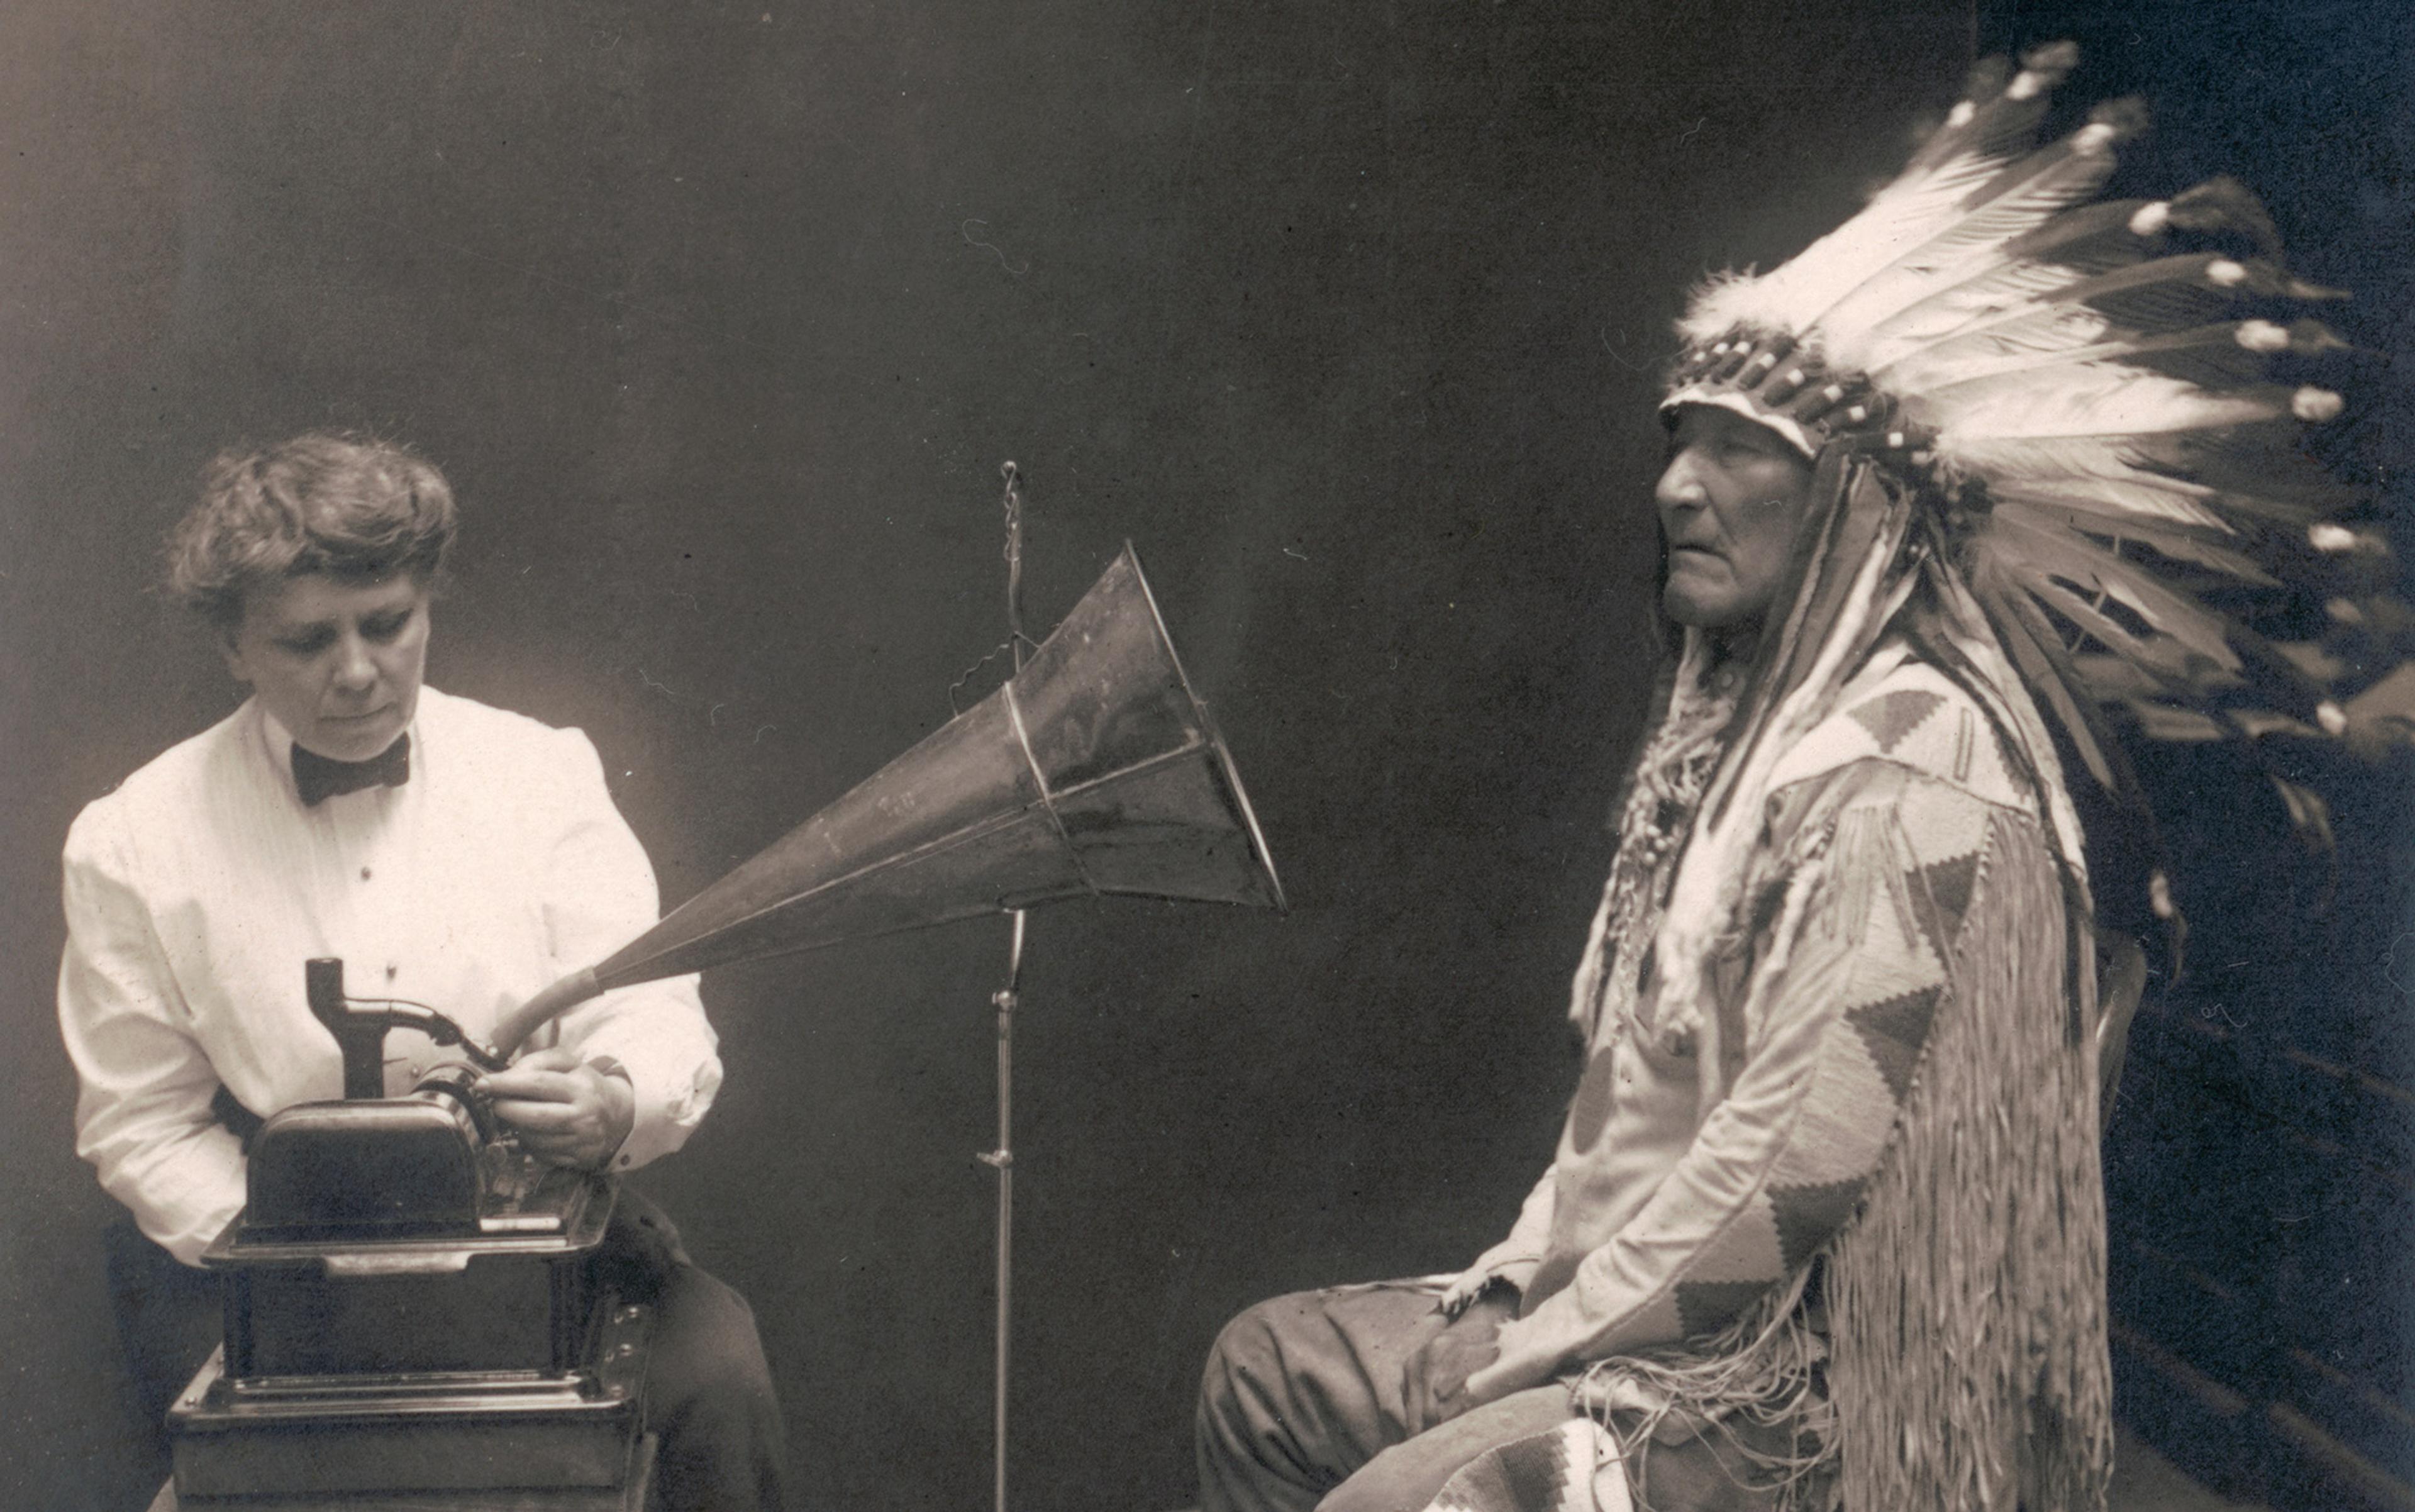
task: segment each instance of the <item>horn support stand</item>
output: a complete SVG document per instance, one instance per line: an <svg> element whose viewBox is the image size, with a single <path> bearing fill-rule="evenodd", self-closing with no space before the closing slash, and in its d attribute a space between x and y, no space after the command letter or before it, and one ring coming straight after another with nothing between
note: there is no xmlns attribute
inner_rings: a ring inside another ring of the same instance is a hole
<svg viewBox="0 0 2415 1512"><path fill-rule="evenodd" d="M993 1400L993 1512L1008 1512L1008 1431L1011 1370L1013 1157L1012 1144L1012 1039L1015 1013L1019 1005L1028 912L1018 906L1012 912L1006 984L990 997L996 1014L997 1145L976 1157L996 1172L995 1341ZM1023 521L1018 469L1011 459L1001 465L1007 579L1005 600L1012 668L1019 677L1026 664L1021 599ZM1027 760L1032 760L1028 733L1010 683L1000 690Z"/></svg>
<svg viewBox="0 0 2415 1512"><path fill-rule="evenodd" d="M1019 987L1026 937L1026 911L1012 911L1006 985L990 996L996 1017L997 1146L975 1157L997 1172L994 1392L994 1512L1007 1512L1007 1456L1011 1353L1013 1158L1012 1136L1013 1023L1020 1002Z"/></svg>

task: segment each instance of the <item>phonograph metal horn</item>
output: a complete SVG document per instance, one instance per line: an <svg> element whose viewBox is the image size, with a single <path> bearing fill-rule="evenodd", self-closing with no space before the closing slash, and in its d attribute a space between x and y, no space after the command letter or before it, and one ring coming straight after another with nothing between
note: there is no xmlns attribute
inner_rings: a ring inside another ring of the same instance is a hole
<svg viewBox="0 0 2415 1512"><path fill-rule="evenodd" d="M1114 894L1282 907L1284 900L1268 852L1225 747L1186 678L1130 544L1008 683L681 906L608 959L554 983L497 1025L492 1050L507 1056L551 1017L603 991L659 978L1082 896Z"/></svg>

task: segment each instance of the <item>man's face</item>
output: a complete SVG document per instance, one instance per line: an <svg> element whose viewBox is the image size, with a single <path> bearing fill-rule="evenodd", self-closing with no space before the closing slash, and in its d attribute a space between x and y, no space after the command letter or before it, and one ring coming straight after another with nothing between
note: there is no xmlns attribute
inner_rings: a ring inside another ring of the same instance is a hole
<svg viewBox="0 0 2415 1512"><path fill-rule="evenodd" d="M246 595L241 621L226 637L223 651L233 677L251 685L263 706L292 733L297 743L321 756L338 760L364 760L381 753L409 726L422 683L429 621L428 584L408 572L360 583L309 572Z"/></svg>
<svg viewBox="0 0 2415 1512"><path fill-rule="evenodd" d="M1784 573L1811 493L1812 465L1778 433L1724 408L1687 404L1677 413L1670 458L1654 494L1668 549L1668 574L1663 594L1665 613L1680 623L1716 631L1754 626L1766 615Z"/></svg>

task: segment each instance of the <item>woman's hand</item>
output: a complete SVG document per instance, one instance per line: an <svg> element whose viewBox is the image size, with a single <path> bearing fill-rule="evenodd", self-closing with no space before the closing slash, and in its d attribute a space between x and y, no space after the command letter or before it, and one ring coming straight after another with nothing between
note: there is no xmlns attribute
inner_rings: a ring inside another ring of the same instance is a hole
<svg viewBox="0 0 2415 1512"><path fill-rule="evenodd" d="M557 1047L532 1053L506 1070L482 1077L477 1088L490 1100L494 1113L517 1132L524 1148L555 1165L592 1169L603 1167L626 1139L634 1120L634 1091L625 1075L601 1070Z"/></svg>
<svg viewBox="0 0 2415 1512"><path fill-rule="evenodd" d="M1492 1363L1498 1355L1497 1333L1501 1324L1515 1314L1518 1302L1515 1293L1497 1288L1483 1293L1457 1318L1404 1362L1402 1385L1406 1422L1413 1434L1444 1423L1478 1404L1465 1392L1466 1378Z"/></svg>

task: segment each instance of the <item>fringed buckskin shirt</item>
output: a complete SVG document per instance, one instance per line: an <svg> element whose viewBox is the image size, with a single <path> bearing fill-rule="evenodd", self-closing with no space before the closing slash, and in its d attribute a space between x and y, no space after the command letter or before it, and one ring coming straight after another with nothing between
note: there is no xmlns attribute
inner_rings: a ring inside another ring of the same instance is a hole
<svg viewBox="0 0 2415 1512"><path fill-rule="evenodd" d="M2060 876L2035 799L1979 707L1960 687L1891 641L1849 682L1833 713L1781 760L1732 927L1704 973L1714 1002L1671 1003L1657 989L1649 950L1602 963L1628 981L1575 1004L1587 1062L1553 1159L1509 1234L1456 1281L1453 1302L1500 1279L1521 1289L1520 1315L1501 1326L1499 1358L1467 1383L1479 1400L1556 1379L1584 1382L1579 1400L1596 1410L1641 1403L1615 1388L1621 1356L1701 1361L1747 1343L1732 1328L1757 1304L1788 1306L1814 1257L1829 1255L1828 1299L1839 1354L1828 1372L1840 1418L1868 1393L1932 1395L1877 1414L1892 1423L1940 1418L1941 1439L1981 1442L2028 1397L2033 1372L2068 1372L2067 1390L2092 1396L2087 1362L2050 1316L2022 1316L2045 1286L2102 1292L2101 1243L2078 1215L2099 1208L2092 1058L2065 967L2067 921ZM1919 1377L1918 1359L1950 1360L1955 1380L1865 1380L1890 1353ZM2004 1466L1970 1462L1923 1468L1947 1477L1999 1478ZM1699 1064L1703 1041L1722 1046L1724 1065ZM1718 1414L1734 1400L1671 1403ZM1670 1373L1646 1373L1666 1403Z"/></svg>

